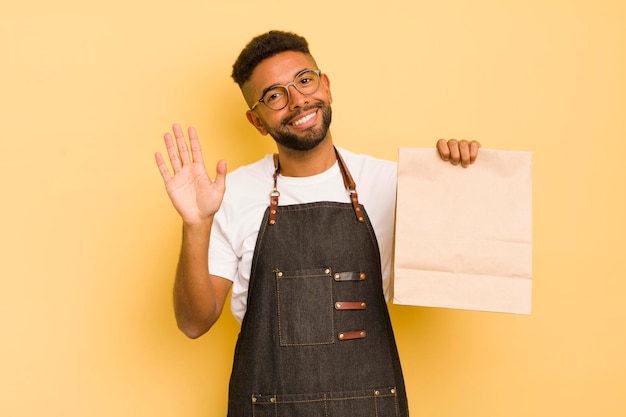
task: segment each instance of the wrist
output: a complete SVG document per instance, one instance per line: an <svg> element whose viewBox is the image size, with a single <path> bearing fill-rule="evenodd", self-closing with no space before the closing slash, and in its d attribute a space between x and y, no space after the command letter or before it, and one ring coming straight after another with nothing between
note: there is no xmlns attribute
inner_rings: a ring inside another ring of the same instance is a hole
<svg viewBox="0 0 626 417"><path fill-rule="evenodd" d="M189 235L206 236L210 235L210 233L213 221L213 216L206 217L208 218L198 220L190 221L183 221L183 235L185 236Z"/></svg>

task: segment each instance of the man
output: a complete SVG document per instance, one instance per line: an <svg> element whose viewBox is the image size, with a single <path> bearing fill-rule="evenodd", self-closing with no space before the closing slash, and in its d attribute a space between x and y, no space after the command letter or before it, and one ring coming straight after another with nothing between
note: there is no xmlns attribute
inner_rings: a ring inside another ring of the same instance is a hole
<svg viewBox="0 0 626 417"><path fill-rule="evenodd" d="M207 332L219 317L230 289L232 312L242 324L235 352L229 397L229 416L408 416L408 409L402 374L385 299L390 274L395 202L396 164L335 148L330 131L332 98L328 76L319 70L304 38L289 32L271 31L254 38L241 53L233 67L233 76L248 103L247 120L263 135L271 135L276 142L278 153L229 173L226 192L226 163L218 162L214 179L206 173L197 133L189 127L189 147L180 126L176 125L164 137L173 175L158 152L155 157L170 199L183 220L183 240L174 288L175 313L179 328L193 339ZM466 167L475 161L480 145L476 142L440 140L437 145L441 158Z"/></svg>

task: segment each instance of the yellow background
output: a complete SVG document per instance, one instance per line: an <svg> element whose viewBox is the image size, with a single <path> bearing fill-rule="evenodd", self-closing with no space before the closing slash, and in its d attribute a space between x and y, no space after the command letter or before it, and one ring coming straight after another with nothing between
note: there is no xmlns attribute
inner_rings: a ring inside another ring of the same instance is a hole
<svg viewBox="0 0 626 417"><path fill-rule="evenodd" d="M355 1L321 0L315 2L218 0L5 1L0 8L1 259L0 264L0 415L9 417L74 416L225 416L228 375L238 326L227 310L210 334L192 342L176 329L171 306L171 286L180 240L180 222L167 198L152 155L163 148L161 136L174 121L198 127L211 172L218 158L226 158L231 169L274 150L271 139L260 137L244 119L245 104L229 76L232 62L249 38L271 28L294 30L306 36L321 68L329 75L334 97L333 138L341 146L395 160L399 146L433 146L438 137L477 139L489 148L533 151L534 257L533 312L530 316L391 306L413 416L443 417L476 416L625 416L626 356L625 170L626 96L626 7L622 1L527 0Z"/></svg>

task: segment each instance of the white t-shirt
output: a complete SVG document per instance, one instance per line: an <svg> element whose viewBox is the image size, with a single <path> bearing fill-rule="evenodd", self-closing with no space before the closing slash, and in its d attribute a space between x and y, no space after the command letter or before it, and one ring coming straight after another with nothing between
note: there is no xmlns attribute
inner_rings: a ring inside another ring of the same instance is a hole
<svg viewBox="0 0 626 417"><path fill-rule="evenodd" d="M232 281L231 310L237 320L241 322L245 314L252 259L261 222L270 200L269 194L273 189L274 164L272 155L268 154L261 160L239 168L228 174L226 181L226 191L222 205L215 217L211 235L209 254L209 273ZM367 155L357 154L338 148L355 182L360 204L364 206L374 229L380 249L383 278L383 289L387 298L388 294L391 270L392 243L394 230L397 164L393 162L374 158ZM322 201L350 202L349 195L344 185L339 166L336 162L330 169L318 175L307 177L286 177L279 175L276 186L280 193L279 206Z"/></svg>

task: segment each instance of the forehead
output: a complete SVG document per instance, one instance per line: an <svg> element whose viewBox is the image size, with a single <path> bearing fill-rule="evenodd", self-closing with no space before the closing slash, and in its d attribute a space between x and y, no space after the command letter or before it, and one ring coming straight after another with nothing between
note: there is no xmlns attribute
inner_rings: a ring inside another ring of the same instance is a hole
<svg viewBox="0 0 626 417"><path fill-rule="evenodd" d="M252 74L248 82L246 83L251 93L255 94L259 93L269 86L278 84L283 85L292 82L297 73L305 69L317 69L316 64L312 56L300 52L290 51L286 51L266 59L257 65Z"/></svg>

